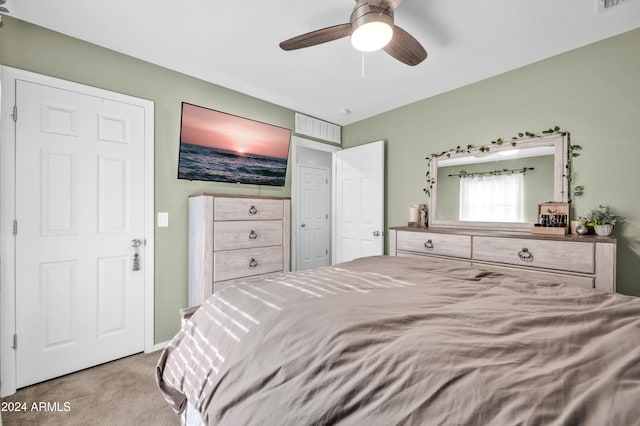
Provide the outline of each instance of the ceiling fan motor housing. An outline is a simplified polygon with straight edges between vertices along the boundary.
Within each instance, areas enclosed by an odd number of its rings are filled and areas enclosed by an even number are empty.
[[[372,22],[378,22],[385,23],[392,28],[394,27],[393,12],[392,8],[386,8],[369,5],[368,0],[358,0],[358,1],[350,17],[351,29],[351,33],[355,32],[360,26]]]

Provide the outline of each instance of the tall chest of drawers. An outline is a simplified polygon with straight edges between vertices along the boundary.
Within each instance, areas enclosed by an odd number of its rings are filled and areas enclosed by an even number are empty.
[[[289,271],[290,257],[290,199],[277,197],[240,196],[209,194],[199,194],[189,197],[189,254],[188,277],[189,306],[201,305],[208,296],[226,286],[250,277],[280,273]]]
[[[542,279],[553,278],[569,285],[615,292],[616,288],[616,239],[612,237],[582,236],[571,235],[563,236],[541,236],[524,234],[496,233],[468,230],[428,228],[397,227],[389,229],[390,255],[415,257],[424,261],[459,266],[463,265],[528,277]]]

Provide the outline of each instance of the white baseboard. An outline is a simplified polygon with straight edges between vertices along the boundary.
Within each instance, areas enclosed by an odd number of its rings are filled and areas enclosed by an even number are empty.
[[[153,352],[164,349],[169,343],[171,341],[164,341],[166,342],[157,343],[152,347],[151,351],[146,352],[146,353]]]

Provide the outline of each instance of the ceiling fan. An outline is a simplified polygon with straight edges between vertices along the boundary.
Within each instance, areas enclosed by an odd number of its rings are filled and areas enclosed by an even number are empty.
[[[427,56],[427,52],[416,39],[393,22],[394,12],[402,0],[356,0],[356,4],[350,17],[350,22],[321,29],[297,36],[282,42],[278,45],[284,50],[293,50],[312,46],[350,36],[353,46],[360,51],[373,51],[381,48],[394,58],[410,66],[414,66],[422,62]]]

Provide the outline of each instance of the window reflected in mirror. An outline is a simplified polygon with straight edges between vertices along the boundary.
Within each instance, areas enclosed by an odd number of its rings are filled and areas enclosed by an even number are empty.
[[[524,175],[520,173],[503,175],[482,175],[470,177],[460,177],[460,187],[459,220],[464,221],[488,221],[511,222],[524,222],[524,204]]]
[[[513,150],[487,155],[465,157],[439,160],[437,170],[438,197],[437,220],[448,221],[493,222],[536,222],[537,204],[554,199],[554,147],[548,146],[528,149]]]

